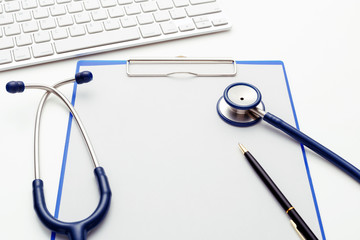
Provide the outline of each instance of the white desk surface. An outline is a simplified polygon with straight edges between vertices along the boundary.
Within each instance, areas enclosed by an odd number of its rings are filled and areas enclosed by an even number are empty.
[[[294,2],[283,0],[236,1],[232,0],[218,0],[233,24],[233,28],[227,32],[173,41],[89,56],[80,59],[107,60],[126,59],[130,57],[171,57],[181,55],[191,57],[232,57],[238,60],[280,60],[284,61],[290,84],[301,129],[326,146],[360,168],[360,152],[357,148],[360,144],[360,111],[357,106],[360,83],[359,59],[360,53],[360,17],[359,12],[360,4],[358,0],[335,1],[327,0]],[[310,168],[327,239],[359,239],[358,233],[360,209],[360,185],[352,179],[326,161],[307,150]],[[59,62],[0,73],[1,81],[25,79],[29,81],[53,83],[73,75],[78,58]],[[54,79],[47,79],[53,75]]]

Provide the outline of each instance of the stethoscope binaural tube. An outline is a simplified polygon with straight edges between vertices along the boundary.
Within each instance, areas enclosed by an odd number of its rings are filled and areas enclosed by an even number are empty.
[[[225,99],[228,106],[220,108],[218,103],[217,109],[221,118],[228,123],[235,126],[249,126],[257,123],[261,119],[290,136],[297,141],[306,146],[342,170],[358,182],[360,183],[360,170],[335,153],[330,150],[302,132],[269,112],[265,112],[264,107],[261,101],[261,93],[255,86],[245,83],[234,83],[227,87],[224,92],[224,96],[220,98],[219,102]],[[255,119],[253,122],[242,125],[241,121],[233,123],[234,116],[230,119],[224,119],[225,109],[238,115],[248,115],[254,117],[255,115]],[[251,99],[248,103],[244,101],[249,99],[246,95],[247,92],[252,92]],[[229,96],[229,92],[236,92],[236,88],[238,88],[238,95]],[[256,98],[253,92],[258,93]],[[234,98],[238,102],[233,102]],[[243,106],[241,102],[245,102]],[[239,110],[239,112],[235,112]]]
[[[54,232],[67,235],[70,240],[85,240],[88,232],[99,224],[104,218],[109,210],[112,194],[108,180],[104,170],[97,161],[95,153],[88,136],[80,119],[76,111],[66,97],[60,92],[56,88],[75,81],[79,84],[85,83],[92,80],[92,76],[91,72],[84,71],[75,75],[75,79],[71,79],[63,81],[51,87],[43,85],[33,84],[28,84],[26,85],[22,82],[9,82],[6,86],[6,90],[11,93],[15,93],[22,92],[26,89],[42,89],[47,91],[43,96],[39,104],[36,116],[34,139],[34,165],[35,179],[33,182],[33,190],[34,208],[41,222],[48,228]],[[42,112],[46,100],[50,93],[52,93],[61,99],[71,112],[79,127],[84,138],[94,164],[94,174],[95,174],[100,192],[100,198],[99,203],[96,209],[88,218],[75,222],[63,222],[53,217],[48,211],[44,197],[43,182],[40,177],[39,156],[39,138],[40,124]]]

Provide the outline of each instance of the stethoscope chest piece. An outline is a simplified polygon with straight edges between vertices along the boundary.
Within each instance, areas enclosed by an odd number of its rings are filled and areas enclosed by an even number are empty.
[[[217,104],[217,111],[220,117],[226,122],[234,126],[242,127],[251,126],[255,124],[261,120],[261,117],[257,116],[249,110],[255,108],[260,108],[261,110],[265,110],[264,104],[261,101],[261,93],[257,88],[250,84],[239,82],[241,83],[234,83],[228,86],[225,90],[223,96],[219,100]]]

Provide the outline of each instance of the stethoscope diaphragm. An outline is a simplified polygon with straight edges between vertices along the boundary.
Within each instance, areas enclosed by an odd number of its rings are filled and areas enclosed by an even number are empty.
[[[254,86],[250,84],[246,83],[238,82],[240,83],[234,83],[228,86],[225,90],[223,96],[219,100],[217,104],[217,111],[220,117],[226,122],[234,126],[242,127],[251,126],[257,123],[261,120],[261,117],[256,115],[250,111],[250,109],[259,108],[264,111],[265,107],[261,100],[262,97],[260,91]]]

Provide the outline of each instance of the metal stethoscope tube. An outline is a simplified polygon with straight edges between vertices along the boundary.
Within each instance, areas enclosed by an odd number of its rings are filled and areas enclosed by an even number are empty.
[[[65,85],[69,83],[73,83],[76,79],[70,79],[58,83],[52,87],[41,85],[29,84],[24,87],[27,89],[42,89],[47,91],[43,96],[39,103],[36,116],[34,136],[34,163],[35,179],[40,179],[39,150],[40,152],[39,145],[39,141],[40,125],[43,108],[48,96],[52,93],[59,97],[64,103],[68,108],[76,121],[83,136],[86,144],[89,151],[95,168],[100,166],[95,153],[94,149],[83,125],[78,114],[72,105],[66,97],[59,91],[55,88]]]

